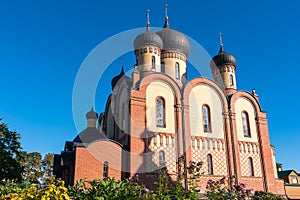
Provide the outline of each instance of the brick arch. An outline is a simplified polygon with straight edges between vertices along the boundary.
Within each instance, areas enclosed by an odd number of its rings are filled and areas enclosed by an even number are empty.
[[[170,77],[164,74],[158,73],[153,73],[143,78],[139,85],[139,90],[142,94],[146,95],[146,92],[148,85],[154,82],[162,82],[168,85],[172,90],[174,95],[175,103],[175,104],[180,103],[181,93],[179,85]]]
[[[224,90],[223,90],[213,81],[207,78],[201,77],[200,78],[196,78],[190,81],[185,87],[184,91],[184,95],[185,105],[189,105],[189,96],[193,88],[200,85],[204,85],[209,86],[215,90],[221,99],[223,110],[225,112],[227,112],[228,108],[228,98]]]
[[[234,105],[237,100],[241,98],[245,98],[247,100],[254,106],[255,114],[257,117],[260,112],[263,112],[259,103],[255,97],[253,95],[246,91],[239,91],[235,93],[231,96],[230,101],[230,105],[232,112],[236,113],[235,112],[235,107]]]

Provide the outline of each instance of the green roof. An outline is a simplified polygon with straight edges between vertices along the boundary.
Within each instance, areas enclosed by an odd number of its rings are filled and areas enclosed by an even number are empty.
[[[278,176],[279,178],[283,177],[287,177],[288,176],[293,172],[298,175],[298,173],[294,170],[282,170],[284,171],[280,171],[278,172]]]

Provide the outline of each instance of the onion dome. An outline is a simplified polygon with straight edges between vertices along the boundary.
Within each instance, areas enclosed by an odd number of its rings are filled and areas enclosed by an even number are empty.
[[[220,49],[219,53],[215,56],[213,58],[211,62],[211,66],[213,63],[218,67],[224,65],[231,65],[236,66],[236,59],[232,54],[228,53],[223,50],[222,38],[222,34],[220,34]]]
[[[163,42],[161,38],[155,33],[150,31],[150,22],[149,18],[150,10],[147,10],[147,12],[146,17],[147,15],[146,31],[136,37],[134,41],[134,49],[139,49],[144,47],[148,45],[151,45],[159,47],[161,49],[163,46]]]
[[[159,47],[161,50],[163,46],[163,42],[161,38],[156,33],[149,31],[151,30],[146,30],[145,32],[137,36],[134,41],[134,49],[139,49],[144,47],[148,45],[151,45]]]
[[[90,111],[87,113],[86,114],[86,118],[89,119],[97,119],[98,118],[98,114],[94,111],[93,106]]]
[[[182,53],[187,57],[189,56],[190,52],[190,45],[188,39],[181,33],[177,31],[170,28],[168,21],[168,16],[166,16],[164,26],[162,30],[156,33],[161,37],[161,38],[163,42],[163,50],[167,50],[178,51]]]
[[[124,75],[125,74],[124,71],[124,67],[123,65],[120,73],[120,74],[114,77],[111,81],[112,90],[113,88],[114,90],[114,88],[118,82]]]

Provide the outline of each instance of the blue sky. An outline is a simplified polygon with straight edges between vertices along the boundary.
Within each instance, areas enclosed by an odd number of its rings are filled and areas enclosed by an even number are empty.
[[[145,10],[150,9],[151,26],[162,27],[164,20],[164,4],[169,3],[169,21],[172,28],[181,31],[201,44],[212,57],[218,52],[218,33],[223,32],[224,50],[230,52],[237,57],[237,79],[238,89],[251,91],[254,87],[259,95],[262,108],[267,111],[271,142],[276,148],[277,161],[283,163],[284,169],[295,169],[300,172],[299,146],[300,136],[300,128],[298,120],[298,113],[300,113],[298,84],[300,71],[298,59],[300,42],[300,16],[298,9],[300,5],[299,1],[240,1],[236,0],[228,1],[148,1],[144,0],[116,1],[59,1],[55,0],[35,1],[0,1],[0,52],[1,84],[0,115],[12,130],[17,130],[22,136],[21,142],[25,150],[45,153],[50,152],[59,153],[63,148],[65,140],[71,140],[78,134],[74,124],[72,109],[72,97],[73,87],[77,72],[87,55],[101,42],[114,35],[124,31],[145,26]],[[114,75],[119,73],[122,61],[120,57],[114,61],[99,82],[95,99],[96,112],[103,112],[105,101],[111,91],[110,80]],[[131,52],[125,55],[125,70],[131,70],[134,64],[134,58]],[[191,69],[190,77],[196,76]],[[88,110],[91,105],[87,105],[84,109]],[[85,116],[81,116],[84,125]]]

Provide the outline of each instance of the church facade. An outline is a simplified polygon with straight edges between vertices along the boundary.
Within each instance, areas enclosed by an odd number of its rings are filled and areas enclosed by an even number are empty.
[[[236,182],[245,184],[250,189],[281,194],[285,194],[283,181],[278,179],[274,149],[270,143],[266,113],[261,108],[258,97],[254,90],[250,92],[237,90],[236,67],[236,59],[232,54],[225,52],[221,40],[219,53],[211,61],[210,66],[214,80],[202,77],[187,81],[187,61],[190,51],[189,41],[183,34],[170,28],[168,20],[166,15],[164,27],[159,32],[152,32],[147,21],[146,31],[135,37],[134,48],[136,63],[131,77],[125,75],[123,67],[120,74],[111,80],[112,92],[107,101],[105,111],[99,115],[92,110],[87,113],[87,128],[80,133],[73,141],[66,141],[64,150],[59,155],[55,155],[54,172],[56,176],[65,180],[67,184],[73,184],[81,178],[94,179],[101,179],[109,176],[119,180],[139,174],[142,182],[150,187],[161,168],[166,168],[171,180],[175,180],[178,173],[177,159],[183,155],[186,163],[202,161],[201,189],[205,192],[205,187],[208,180],[218,180],[225,177],[230,185],[233,177]]]

